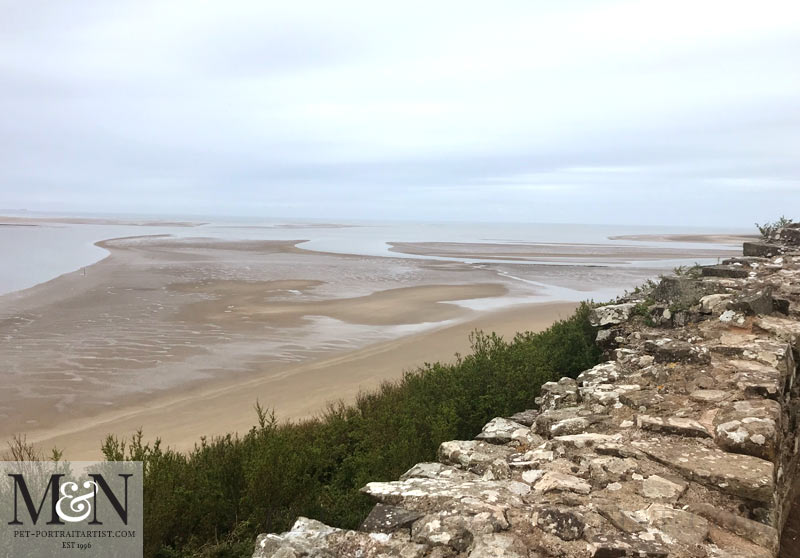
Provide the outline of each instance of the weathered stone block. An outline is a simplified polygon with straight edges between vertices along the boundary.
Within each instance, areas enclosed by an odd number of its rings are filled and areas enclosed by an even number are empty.
[[[756,399],[754,400],[736,401],[723,406],[714,418],[714,434],[715,442],[724,450],[754,456],[771,461],[775,459],[779,443],[781,408],[778,402],[768,399]]]
[[[642,429],[651,431],[690,437],[698,437],[709,438],[712,436],[705,427],[696,420],[679,417],[658,417],[646,415],[639,415],[637,418],[637,426]]]
[[[710,363],[710,354],[706,347],[694,345],[685,341],[662,338],[663,339],[649,340],[644,343],[644,348],[649,354],[653,355],[655,362],[664,362],[662,363],[677,362],[705,364]]]
[[[417,520],[422,517],[421,513],[404,509],[399,507],[378,503],[373,508],[370,513],[360,525],[359,530],[365,532],[391,533],[401,528],[408,527]]]
[[[701,271],[702,275],[706,277],[742,278],[746,278],[750,275],[748,271],[740,266],[713,265],[709,266],[702,266]]]
[[[633,303],[624,303],[622,304],[610,305],[602,306],[592,309],[589,315],[589,320],[591,325],[597,327],[602,327],[619,324],[627,321],[636,305]]]
[[[490,468],[495,460],[506,460],[513,452],[512,448],[487,443],[480,441],[449,441],[441,444],[438,451],[438,458],[441,463],[458,467],[481,475]]]
[[[765,288],[758,292],[744,295],[737,297],[729,302],[728,308],[736,312],[741,312],[747,315],[763,315],[772,313],[773,309],[773,301],[771,289]]]
[[[585,522],[579,514],[572,511],[562,510],[555,508],[547,508],[534,512],[534,522],[538,527],[547,532],[556,536],[565,541],[572,541],[580,539],[583,535],[585,527]]]
[[[685,477],[725,493],[747,499],[771,504],[775,487],[774,480],[774,467],[772,463],[752,456],[728,453],[718,449],[712,449],[688,439],[663,439],[645,442],[633,442],[634,446],[653,459],[672,469]]]
[[[486,424],[482,430],[476,437],[476,439],[488,442],[494,444],[505,444],[513,442],[517,444],[529,444],[538,445],[543,441],[540,437],[531,432],[530,428],[507,419],[498,417]]]

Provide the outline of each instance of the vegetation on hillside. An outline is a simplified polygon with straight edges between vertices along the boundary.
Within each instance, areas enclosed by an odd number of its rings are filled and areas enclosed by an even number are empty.
[[[785,217],[786,216],[781,216],[779,219],[773,222],[766,222],[763,224],[755,223],[756,226],[761,234],[763,239],[767,240],[776,232],[781,228],[790,224],[792,224],[792,220]]]
[[[597,363],[599,355],[588,319],[589,306],[585,303],[569,318],[540,333],[519,333],[509,342],[496,335],[472,334],[472,352],[448,364],[427,364],[396,381],[384,383],[377,391],[361,394],[353,404],[334,404],[314,420],[280,423],[273,414],[257,406],[258,424],[245,435],[203,440],[188,455],[163,448],[159,442],[145,445],[140,432],[127,442],[109,435],[102,447],[107,460],[139,460],[144,463],[145,556],[163,558],[187,556],[224,558],[250,556],[257,533],[286,531],[300,514],[338,527],[356,528],[373,504],[358,490],[369,481],[394,480],[416,462],[434,460],[439,443],[450,439],[472,439],[490,419],[532,407],[542,384],[565,375],[574,376]]]

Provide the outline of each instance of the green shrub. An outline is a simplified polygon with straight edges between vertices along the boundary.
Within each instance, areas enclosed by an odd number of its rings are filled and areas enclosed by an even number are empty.
[[[439,443],[452,439],[471,439],[490,419],[532,407],[542,384],[565,375],[574,376],[598,362],[599,352],[593,343],[594,332],[588,322],[589,305],[583,304],[573,316],[539,333],[518,333],[511,341],[477,332],[471,336],[472,352],[449,363],[428,364],[372,391],[360,394],[352,404],[332,404],[316,419],[282,423],[256,403],[258,424],[241,438],[229,435],[209,441],[203,438],[188,455],[161,448],[160,443],[144,444],[138,432],[129,443],[110,435],[102,447],[108,460],[131,459],[144,461],[145,549],[146,557],[170,558],[185,556],[224,558],[250,555],[257,533],[288,530],[299,514],[339,527],[356,528],[373,505],[359,490],[366,482],[395,479],[415,463],[434,460]]]
[[[763,224],[755,223],[755,224],[762,236],[765,240],[770,238],[777,230],[790,224],[793,222],[792,220],[785,217],[786,216],[781,216],[779,219],[773,222],[767,222]]]

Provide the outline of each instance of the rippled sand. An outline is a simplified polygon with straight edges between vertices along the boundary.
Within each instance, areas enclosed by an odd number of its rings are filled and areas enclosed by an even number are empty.
[[[61,446],[70,458],[96,458],[101,440],[109,432],[126,436],[142,425],[149,436],[161,435],[167,444],[188,449],[200,436],[247,430],[254,421],[253,405],[257,399],[283,417],[307,416],[321,409],[327,401],[351,397],[359,390],[399,376],[403,369],[468,350],[467,335],[474,327],[511,334],[518,330],[543,328],[572,311],[577,300],[596,295],[600,289],[635,285],[655,271],[631,268],[495,264],[332,254],[303,250],[300,241],[225,241],[217,239],[146,236],[100,242],[111,254],[99,263],[26,290],[0,297],[0,347],[3,389],[0,393],[0,438],[23,431],[46,447]]]

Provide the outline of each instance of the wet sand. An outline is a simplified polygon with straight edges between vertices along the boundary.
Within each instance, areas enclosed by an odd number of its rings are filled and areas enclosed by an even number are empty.
[[[255,418],[251,409],[257,398],[286,418],[304,416],[321,409],[326,401],[354,395],[359,389],[399,375],[403,368],[444,357],[463,349],[475,319],[485,319],[485,314],[467,308],[457,302],[532,295],[536,288],[500,276],[496,271],[448,262],[327,254],[299,249],[300,241],[226,241],[202,238],[175,238],[153,235],[100,242],[111,254],[96,264],[25,290],[0,297],[0,348],[4,389],[0,393],[0,439],[24,431],[29,439],[63,448],[69,458],[96,457],[100,441],[109,432],[125,435],[141,426],[173,447],[190,448],[200,436],[247,430]],[[496,314],[491,328],[512,333],[521,323]],[[551,323],[555,315],[549,310],[528,315],[529,328]],[[401,347],[391,344],[436,329]]]
[[[45,449],[55,446],[65,448],[68,458],[93,459],[99,457],[99,444],[109,432],[128,437],[140,427],[148,439],[159,435],[165,444],[180,450],[190,450],[202,435],[210,437],[233,432],[244,433],[256,423],[254,404],[258,401],[263,405],[274,409],[280,419],[293,419],[311,416],[323,409],[327,403],[339,400],[352,400],[359,391],[377,387],[381,381],[396,379],[405,371],[428,362],[452,359],[457,352],[464,354],[469,351],[468,335],[475,329],[494,331],[510,338],[518,331],[544,329],[558,319],[569,317],[576,306],[575,302],[528,305],[485,315],[459,324],[376,344],[298,365],[274,368],[267,374],[236,382],[212,382],[192,389],[176,390],[154,399],[82,420],[71,421],[63,426],[29,434],[29,439]]]
[[[622,235],[609,237],[610,240],[646,241],[657,242],[684,242],[739,245],[744,242],[759,240],[760,235],[710,234],[642,234],[640,235]]]
[[[605,265],[642,261],[664,260],[698,258],[713,258],[726,255],[731,256],[740,253],[740,249],[694,249],[664,248],[624,245],[602,244],[517,243],[511,244],[488,243],[404,242],[389,243],[391,251],[409,254],[439,257],[467,257],[496,260],[556,262],[601,262]],[[612,239],[643,240],[655,240],[645,235],[638,237],[612,237]]]
[[[472,264],[455,261],[334,254],[302,249],[303,240],[243,241],[151,235],[108,240],[97,244],[111,253],[101,262],[22,291],[0,296],[0,381],[0,440],[22,432],[45,449],[58,445],[71,459],[98,457],[100,444],[108,433],[129,437],[140,426],[148,438],[161,437],[167,446],[189,450],[200,437],[247,431],[255,423],[254,402],[274,408],[280,418],[306,417],[320,411],[328,401],[351,398],[359,391],[400,376],[403,370],[468,350],[468,333],[477,328],[510,336],[521,330],[539,330],[572,313],[577,301],[632,287],[659,270],[632,267],[528,264],[503,262]]]

